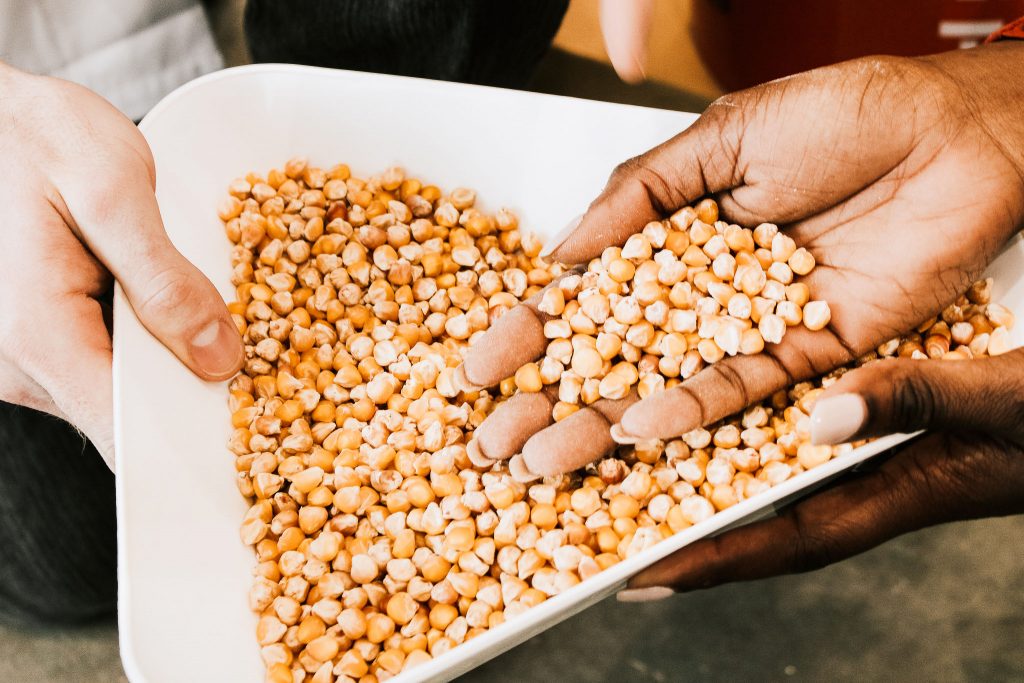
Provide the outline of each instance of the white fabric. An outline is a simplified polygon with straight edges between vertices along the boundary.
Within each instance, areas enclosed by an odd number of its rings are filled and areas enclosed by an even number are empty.
[[[80,83],[104,96],[131,118],[139,119],[163,96],[186,81],[223,66],[223,60],[216,47],[203,9],[197,0],[0,0],[0,59],[23,70],[57,76]]]

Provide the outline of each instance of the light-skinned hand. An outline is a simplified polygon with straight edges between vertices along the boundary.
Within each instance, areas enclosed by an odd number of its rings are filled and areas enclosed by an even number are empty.
[[[111,340],[100,299],[116,277],[144,325],[197,375],[206,380],[226,380],[240,368],[244,356],[240,338],[215,287],[172,246],[165,233],[154,194],[154,164],[148,145],[134,124],[98,95],[80,86],[54,78],[30,75],[0,63],[0,217],[0,270],[4,284],[0,289],[0,400],[31,407],[65,419],[83,431],[111,465],[113,453],[112,418]],[[160,381],[139,376],[135,381]]]

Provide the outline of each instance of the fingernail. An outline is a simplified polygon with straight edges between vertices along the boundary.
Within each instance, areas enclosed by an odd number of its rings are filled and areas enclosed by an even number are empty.
[[[834,445],[849,441],[866,423],[868,413],[864,399],[858,394],[847,393],[820,399],[816,402],[811,415],[811,442],[816,445]]]
[[[620,591],[616,594],[617,601],[625,603],[650,602],[663,600],[675,594],[674,590],[665,586],[652,586],[643,588],[627,589]]]
[[[497,461],[488,457],[482,452],[477,439],[473,439],[466,445],[467,454],[472,464],[477,467],[486,469],[491,467]]]
[[[610,430],[610,435],[615,442],[621,445],[634,445],[641,439],[627,433],[622,426],[621,423],[615,423]]]
[[[525,460],[521,454],[515,454],[509,461],[509,472],[514,481],[521,483],[529,483],[541,479],[542,477],[532,472],[526,465]]]
[[[583,213],[574,218],[545,244],[539,255],[542,258],[546,258],[556,251],[576,229],[580,224],[583,217]]]
[[[640,446],[644,448],[653,448],[660,440],[656,438],[652,438],[636,436],[627,432],[621,423],[617,423],[611,427],[610,432],[612,439],[617,443],[621,445],[627,445]]]
[[[211,322],[192,338],[190,345],[190,354],[193,360],[200,369],[211,375],[219,377],[228,375],[236,371],[242,360],[243,350],[237,330],[225,321],[217,319]]]
[[[465,363],[461,363],[456,369],[453,375],[453,380],[456,388],[462,392],[471,392],[480,391],[486,387],[474,384],[469,380],[465,370]]]

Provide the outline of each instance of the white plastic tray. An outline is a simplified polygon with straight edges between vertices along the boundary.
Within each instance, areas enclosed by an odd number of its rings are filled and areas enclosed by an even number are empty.
[[[259,65],[226,70],[193,81],[168,96],[141,123],[157,164],[157,194],[168,234],[177,247],[230,298],[229,245],[215,211],[230,180],[250,170],[264,171],[300,154],[322,166],[344,161],[358,174],[371,174],[396,164],[447,189],[462,185],[474,187],[488,209],[511,206],[527,227],[550,236],[588,205],[616,164],[666,139],[696,120],[695,115],[456,84],[286,65]],[[122,661],[133,683],[257,682],[264,679],[251,614],[246,603],[255,556],[239,542],[238,528],[246,506],[234,484],[234,459],[225,446],[230,430],[225,385],[201,383],[144,330],[119,290],[115,300],[114,381],[119,559],[119,621]],[[803,474],[688,529],[395,680],[449,680],[617,591],[640,569],[699,538],[771,513],[775,507],[908,437],[890,436]],[[1024,249],[1016,242],[993,267],[999,300],[1024,303]]]

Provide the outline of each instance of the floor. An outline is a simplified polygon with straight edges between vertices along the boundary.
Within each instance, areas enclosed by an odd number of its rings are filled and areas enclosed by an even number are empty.
[[[641,606],[605,601],[463,677],[466,682],[552,681],[579,682],[787,680],[826,681],[897,680],[960,681],[1024,681],[1024,552],[1024,517],[948,525],[906,536],[859,557],[815,573],[718,588]],[[21,630],[0,626],[0,683],[112,683],[125,680],[119,661],[115,622],[108,621],[70,629]],[[636,88],[620,84],[606,67],[562,53],[553,53],[544,64],[532,86],[539,91],[694,111],[706,104],[701,99],[656,83]],[[230,51],[235,62],[245,58],[237,39]]]

